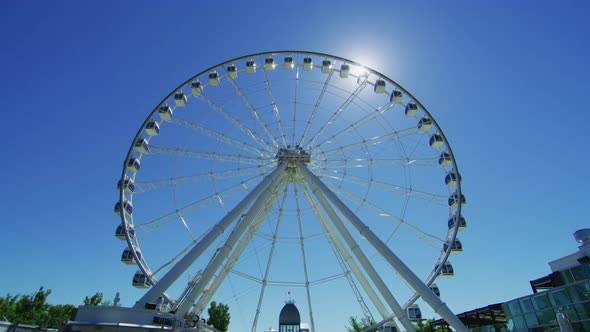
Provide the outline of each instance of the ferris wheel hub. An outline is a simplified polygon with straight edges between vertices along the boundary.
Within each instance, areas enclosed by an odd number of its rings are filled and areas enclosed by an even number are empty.
[[[290,144],[285,148],[279,148],[279,149],[276,155],[276,159],[280,162],[284,162],[288,163],[287,167],[295,167],[298,162],[302,162],[302,163],[306,164],[310,163],[311,155],[303,149],[304,148],[296,144],[293,148]]]

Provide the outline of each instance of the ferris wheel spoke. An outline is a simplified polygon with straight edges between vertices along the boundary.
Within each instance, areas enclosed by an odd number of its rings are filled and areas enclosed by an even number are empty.
[[[377,149],[382,145],[404,139],[404,138],[416,135],[414,127],[411,127],[381,135],[374,136],[360,140],[356,140],[346,144],[338,145],[334,145],[335,141],[329,139],[314,147],[310,152],[313,153],[317,153],[322,156],[330,156],[337,152],[341,156],[344,151],[349,152],[356,152],[365,151],[369,149]],[[321,149],[326,148],[328,149]]]
[[[286,135],[284,131],[280,114],[271,86],[268,79],[267,70],[263,67],[262,74],[263,72],[264,81],[266,88],[270,98],[274,114],[277,122],[277,126],[282,140],[283,146],[287,145]],[[275,146],[278,147],[278,145]]]
[[[359,129],[365,125],[370,123],[383,115],[387,111],[394,107],[396,105],[390,102],[370,112],[367,111],[366,115],[358,120],[349,124],[349,126],[337,132],[320,143],[317,143],[317,145],[321,145],[329,141],[333,141],[338,138],[342,135],[351,131],[351,129]],[[392,129],[392,135],[396,135],[396,131]],[[410,128],[415,129],[415,126]]]
[[[147,181],[141,181],[135,182],[135,187],[134,194],[139,194],[155,190],[190,185],[212,181],[226,180],[247,177],[258,176],[262,176],[268,173],[275,164],[277,163],[273,161],[263,165],[248,166],[222,170],[211,171],[204,173],[183,176],[158,179]]]
[[[394,234],[399,227],[406,227],[411,230],[416,237],[421,240],[428,243],[429,240],[434,240],[438,243],[441,244],[445,241],[441,238],[424,230],[419,227],[414,225],[402,216],[397,215],[373,203],[369,200],[364,199],[353,192],[342,188],[331,188],[332,184],[328,181],[325,181],[326,185],[332,190],[347,200],[357,205],[362,206],[362,208],[372,213],[376,216],[394,225],[395,228],[393,232]],[[387,238],[389,239],[392,237],[392,233]],[[440,249],[440,246],[436,247]]]
[[[169,147],[150,145],[149,151],[145,154],[158,155],[173,156],[208,160],[228,162],[236,162],[241,164],[260,165],[266,164],[272,158],[266,157],[244,155],[240,154],[224,153],[212,151],[206,151],[189,149]]]
[[[222,117],[236,128],[244,133],[244,134],[263,148],[263,150],[271,150],[273,145],[269,143],[263,139],[254,131],[248,128],[242,123],[241,119],[235,117],[227,112],[222,108],[205,96],[202,95],[196,98],[208,105],[210,109],[220,114]]]
[[[252,326],[251,332],[255,332],[257,328],[260,311],[264,297],[273,257],[277,242],[277,235],[279,232],[280,226],[284,216],[284,209],[288,194],[287,186],[285,186],[283,193],[277,218],[277,222],[274,231],[272,235],[272,239],[270,251],[267,259],[265,271],[261,281],[262,286],[260,290],[259,297]]]
[[[247,143],[242,140],[232,137],[224,133],[216,131],[201,125],[192,121],[187,120],[174,115],[169,122],[177,125],[191,130],[204,135],[210,138],[214,139],[231,147],[235,147],[247,153],[254,155],[265,156],[264,151],[268,156],[268,150],[263,150],[260,148]]]
[[[334,122],[341,112],[345,110],[364,89],[367,85],[367,80],[363,80],[355,90],[355,91],[351,93],[348,97],[343,103],[343,104],[336,108],[328,120],[326,120],[316,133],[311,137],[310,142],[305,146],[309,146],[313,147],[317,138],[322,136],[327,128]]]
[[[250,112],[256,121],[259,125],[264,131],[272,142],[275,149],[278,148],[279,144],[276,138],[272,133],[269,128],[266,122],[262,120],[256,109],[250,102],[246,96],[241,89],[233,79],[228,80],[233,87],[236,93],[240,98],[245,105],[250,111]],[[273,108],[276,106],[273,99]]]
[[[323,173],[320,177],[324,179],[328,179],[335,180],[352,184],[362,187],[370,186],[373,189],[388,193],[392,193],[406,197],[417,198],[432,203],[436,205],[443,206],[448,198],[448,195],[435,194],[405,186],[386,182],[374,179],[337,171],[334,171],[330,173]]]
[[[164,214],[147,222],[135,225],[135,231],[144,231],[144,234],[138,234],[138,236],[142,235],[174,220],[178,212],[182,212],[186,215],[196,209],[200,208],[204,208],[213,204],[218,203],[221,198],[229,197],[233,195],[244,193],[249,184],[255,183],[255,181],[260,179],[260,176],[255,176],[244,181],[233,185],[223,190],[188,204],[175,210]]]
[[[329,88],[329,83],[333,75],[334,70],[331,70],[328,75],[323,85],[322,89],[314,106],[314,108],[309,118],[306,123],[306,126],[300,139],[299,145],[302,145],[305,141],[305,139],[315,118],[318,113],[328,86]],[[295,117],[292,124],[295,129]]]
[[[334,169],[332,170],[343,169],[368,168],[370,169],[379,168],[404,168],[409,166],[414,167],[431,167],[435,165],[435,158],[408,159],[406,158],[380,158],[376,159],[368,158],[349,158],[345,159],[321,159],[315,160],[311,168],[316,169]]]

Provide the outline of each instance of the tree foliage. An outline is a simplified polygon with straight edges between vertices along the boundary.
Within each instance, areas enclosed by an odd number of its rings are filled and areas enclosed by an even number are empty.
[[[348,325],[350,325],[345,328],[349,332],[361,332],[367,329],[376,324],[375,320],[371,317],[369,316],[365,316],[359,320],[356,316],[352,316],[349,318]]]
[[[59,328],[63,322],[72,319],[76,309],[74,305],[69,304],[61,305],[52,305],[47,302],[47,298],[51,294],[51,290],[45,290],[42,286],[35,293],[28,295],[14,295],[8,294],[0,298],[0,319],[15,323],[25,324],[49,328]],[[102,301],[102,293],[97,293],[90,298],[86,297],[84,300],[84,305],[99,305]]]
[[[212,301],[208,310],[209,319],[207,320],[207,324],[211,325],[220,331],[227,332],[229,327],[230,319],[229,306],[222,303],[217,304],[215,301]]]

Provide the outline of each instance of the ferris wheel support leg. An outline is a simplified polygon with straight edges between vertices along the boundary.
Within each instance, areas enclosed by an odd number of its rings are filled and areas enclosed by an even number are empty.
[[[333,193],[329,189],[303,165],[298,165],[306,181],[322,207],[326,212],[345,241],[364,269],[396,316],[407,331],[415,332],[415,328],[409,320],[407,316],[387,286],[356,242],[340,218],[329,203],[322,188],[322,184],[330,193]]]
[[[306,199],[311,207],[313,212],[320,223],[321,226],[328,236],[331,242],[339,254],[342,256],[344,261],[361,285],[373,304],[379,312],[383,319],[384,318],[389,317],[390,314],[383,303],[374,290],[359,267],[345,247],[340,238],[335,235],[335,231],[330,225],[323,214],[320,212],[319,208],[304,185],[298,184],[303,192]]]
[[[431,307],[432,309],[444,319],[456,330],[462,332],[467,332],[469,331],[465,326],[444,303],[400,260],[380,238],[375,235],[366,224],[365,224],[316,176],[303,165],[298,164],[301,173],[314,192],[319,198],[325,196],[346,218],[359,232],[378,252],[408,283]],[[321,195],[316,194],[317,190]]]
[[[262,221],[278,197],[281,187],[281,182],[284,186],[283,176],[279,176],[270,184],[268,189],[262,192],[256,199],[242,219],[237,223],[232,231],[212,260],[205,268],[201,277],[194,287],[189,293],[176,311],[175,316],[181,318],[188,312],[197,299],[202,293],[206,285],[210,283],[218,269],[229,255],[247,229],[255,229],[260,225],[253,224],[259,214],[263,214],[259,220]],[[250,241],[247,241],[242,249],[243,250]]]
[[[165,275],[139,300],[135,303],[134,308],[144,308],[147,303],[155,302],[192,264],[225,230],[230,225],[242,214],[244,210],[280,176],[281,176],[286,166],[284,163],[281,163],[269,174],[241,201],[212,228],[184,257],[179,260],[169,272]]]
[[[213,280],[209,288],[205,290],[196,303],[194,312],[200,315],[215,293],[238,260],[262,224],[271,209],[274,204],[267,203],[263,208],[262,212],[257,215],[251,226],[247,228],[246,234],[240,239],[235,248],[231,253],[225,264],[221,265],[221,270],[217,276]],[[268,190],[272,192],[272,197],[266,202],[274,202],[277,200],[280,193],[276,190]]]

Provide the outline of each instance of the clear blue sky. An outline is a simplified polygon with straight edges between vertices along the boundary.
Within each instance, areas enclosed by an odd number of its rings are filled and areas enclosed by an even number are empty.
[[[589,4],[579,1],[472,2],[466,1],[404,3],[396,1],[366,2],[218,2],[205,4],[189,0],[169,3],[151,1],[99,2],[59,1],[24,1],[0,3],[0,91],[3,107],[0,213],[2,224],[0,294],[32,293],[40,286],[52,289],[51,302],[79,304],[85,296],[100,291],[110,298],[120,291],[127,306],[141,294],[128,283],[134,270],[118,262],[122,244],[112,236],[117,220],[111,211],[118,194],[114,187],[121,171],[121,163],[138,127],[157,102],[178,84],[198,72],[227,59],[256,52],[285,49],[301,49],[338,55],[364,63],[394,79],[415,95],[436,118],[453,147],[463,178],[463,190],[470,201],[464,212],[470,228],[460,236],[466,251],[452,261],[458,274],[444,284],[445,301],[456,313],[529,294],[528,281],[549,273],[547,262],[577,250],[572,232],[588,226],[587,171],[588,114]]]

